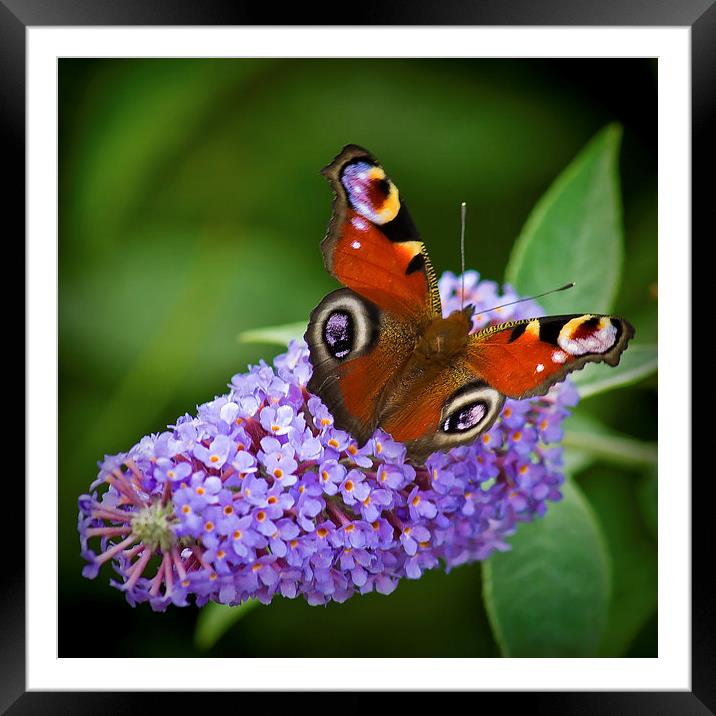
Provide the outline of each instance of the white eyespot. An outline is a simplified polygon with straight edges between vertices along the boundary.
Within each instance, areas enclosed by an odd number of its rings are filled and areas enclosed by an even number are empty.
[[[553,363],[563,364],[567,358],[567,354],[562,351],[554,351],[551,356]]]
[[[608,317],[601,317],[583,316],[568,322],[560,331],[557,342],[562,349],[571,355],[582,355],[590,353],[600,354],[609,351],[615,344],[617,333],[617,328]],[[581,327],[583,335],[577,335]]]
[[[351,246],[352,248],[357,250],[361,248],[361,246],[362,246],[360,242],[356,240],[354,240],[351,244]]]
[[[374,307],[347,289],[340,289],[324,298],[312,315],[307,336],[311,349],[313,361],[315,352],[315,365],[328,359],[341,360],[355,356],[367,348],[372,341],[378,318]]]
[[[353,347],[354,335],[353,321],[350,313],[340,310],[335,310],[330,313],[323,327],[323,337],[328,351],[336,358],[342,359],[347,356]]]
[[[535,369],[537,373],[540,373],[544,371],[544,366],[542,363],[538,363]]]
[[[476,426],[482,419],[486,412],[486,405],[482,402],[477,402],[469,404],[463,408],[457,410],[445,419],[443,426],[444,432],[464,432]]]
[[[504,402],[504,397],[497,391],[481,382],[475,382],[458,390],[445,404],[442,413],[438,435],[439,443],[446,447],[471,442],[494,422]]]

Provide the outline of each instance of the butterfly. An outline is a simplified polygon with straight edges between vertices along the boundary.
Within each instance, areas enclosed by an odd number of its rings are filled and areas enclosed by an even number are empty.
[[[635,330],[624,318],[594,314],[561,315],[510,321],[471,334],[473,309],[470,305],[443,318],[436,276],[425,247],[396,186],[373,155],[357,145],[347,145],[323,171],[335,194],[332,217],[321,248],[327,270],[345,286],[326,295],[312,312],[305,335],[313,371],[307,390],[321,398],[333,415],[335,426],[350,433],[362,446],[379,427],[406,446],[408,458],[420,462],[433,452],[472,442],[496,422],[506,398],[523,399],[546,394],[550,387],[587,363],[604,362],[615,367]]]

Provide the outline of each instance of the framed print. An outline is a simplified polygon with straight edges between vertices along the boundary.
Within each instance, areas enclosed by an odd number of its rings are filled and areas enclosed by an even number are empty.
[[[7,204],[26,234],[27,302],[25,560],[10,559],[3,659],[8,663],[4,707],[37,710],[48,694],[78,711],[74,691],[114,692],[129,706],[132,690],[433,690],[530,691],[564,710],[608,698],[633,713],[671,704],[677,711],[712,708],[708,583],[701,583],[698,566],[699,485],[691,480],[690,364],[690,231],[707,205],[699,172],[709,152],[696,150],[709,135],[715,14],[710,3],[571,10],[547,2],[537,17],[518,3],[486,12],[418,7],[412,17],[383,15],[334,24],[265,26],[259,14],[155,3],[138,11],[94,4],[17,7],[5,1],[2,12],[6,158],[18,177]],[[103,702],[100,692],[82,702],[87,711]]]

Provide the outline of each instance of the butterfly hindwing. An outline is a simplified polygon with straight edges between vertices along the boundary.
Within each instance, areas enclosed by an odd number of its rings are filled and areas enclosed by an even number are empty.
[[[396,186],[375,158],[367,151],[355,145],[348,145],[322,172],[328,179],[335,193],[332,217],[327,234],[321,245],[327,270],[343,284],[378,306],[400,316],[410,317],[419,321],[441,313],[440,302],[436,278],[425,247]]]
[[[438,450],[446,450],[459,445],[474,441],[477,436],[489,429],[499,415],[505,398],[496,390],[473,374],[463,355],[449,364],[428,372],[405,371],[400,381],[404,396],[396,392],[385,404],[379,425],[397,440],[405,443],[412,459],[423,460],[431,453]]]
[[[575,315],[553,316],[510,322],[485,329],[471,337],[468,346],[468,363],[477,376],[507,397],[521,399],[545,394],[552,385],[564,379],[567,374],[591,362],[603,362],[616,366],[635,330],[626,319],[606,315],[580,314]]]
[[[334,416],[337,426],[351,433],[361,445],[370,438],[378,425],[379,413],[390,383],[401,371],[415,344],[417,328],[412,322],[403,320],[360,296],[350,289],[339,289],[327,295],[312,312],[305,336],[314,370],[307,387],[309,391],[320,396]]]

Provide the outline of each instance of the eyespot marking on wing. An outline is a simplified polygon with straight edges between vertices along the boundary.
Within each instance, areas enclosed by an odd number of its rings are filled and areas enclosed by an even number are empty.
[[[346,165],[342,171],[341,182],[346,191],[350,204],[357,213],[378,225],[383,225],[393,220],[397,215],[400,209],[400,203],[398,189],[386,175],[382,167],[363,161],[355,161]]]
[[[566,353],[576,356],[587,354],[602,354],[607,352],[615,345],[619,338],[618,326],[607,316],[594,316],[587,314],[568,321],[561,329],[557,338],[557,343]]]
[[[462,444],[469,441],[488,428],[499,415],[504,399],[498,392],[481,381],[475,381],[464,386],[457,391],[445,402],[440,423],[440,429],[444,443]]]
[[[487,411],[487,407],[485,403],[481,401],[476,401],[454,412],[446,418],[441,429],[446,433],[462,433],[476,426],[483,418]]]
[[[340,359],[344,358],[349,354],[353,347],[354,339],[354,331],[353,320],[350,312],[343,310],[337,310],[328,315],[323,327],[323,337],[328,351],[335,358]]]
[[[344,289],[339,290],[327,295],[313,311],[305,337],[311,351],[311,357],[314,367],[328,360],[340,362],[363,353],[373,345],[377,338],[377,328],[379,321],[377,308],[371,303]]]

